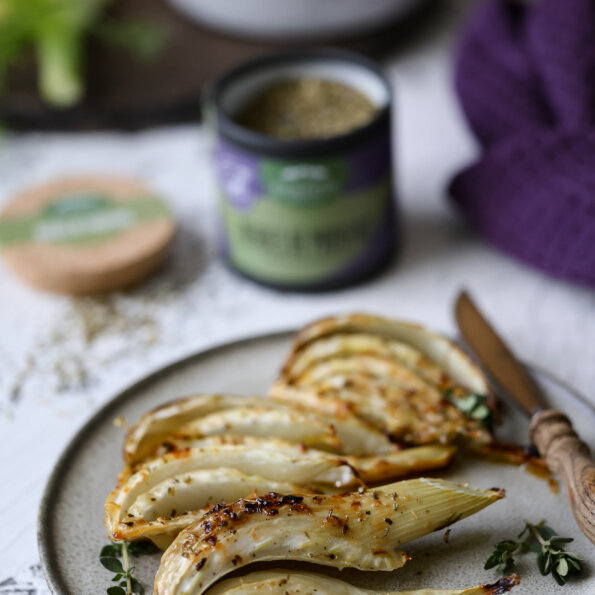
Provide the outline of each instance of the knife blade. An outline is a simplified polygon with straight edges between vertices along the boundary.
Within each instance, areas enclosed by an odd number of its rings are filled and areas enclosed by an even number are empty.
[[[457,298],[455,306],[455,318],[466,343],[474,351],[484,368],[531,417],[529,436],[551,471],[560,475],[564,483],[572,511],[579,527],[591,542],[595,544],[595,464],[591,458],[588,447],[580,439],[574,430],[570,421],[563,413],[547,408],[545,396],[534,380],[481,313],[467,293],[463,291]]]
[[[547,408],[547,403],[543,393],[525,368],[518,360],[512,351],[487,321],[477,308],[467,293],[463,291],[458,297],[455,307],[455,315],[458,326],[466,343],[477,356],[486,370],[509,395],[514,398],[530,416],[539,411]]]

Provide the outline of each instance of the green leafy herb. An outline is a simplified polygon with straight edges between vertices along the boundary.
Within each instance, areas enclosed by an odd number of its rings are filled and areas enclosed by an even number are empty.
[[[116,586],[112,586],[107,589],[108,595],[119,595],[140,594],[144,593],[144,589],[140,581],[133,576],[134,567],[129,566],[129,555],[136,556],[149,555],[158,551],[156,547],[150,542],[133,542],[131,543],[121,542],[107,545],[102,548],[99,558],[101,564],[108,570],[115,574],[111,581],[120,583]]]
[[[515,561],[513,557],[517,552],[519,545],[518,543],[512,540],[505,540],[497,544],[494,551],[486,562],[484,568],[489,569],[498,566],[506,575],[514,569]]]
[[[493,414],[487,403],[487,396],[475,393],[471,393],[462,397],[454,397],[452,389],[446,389],[443,393],[444,398],[450,402],[469,418],[476,420],[483,424],[488,430],[492,431],[494,422],[493,418]]]
[[[81,72],[83,60],[82,54],[85,36],[97,20],[108,0],[15,0],[3,0],[0,13],[0,37],[3,46],[0,50],[0,75],[3,76],[10,65],[25,49],[32,47],[36,53],[39,67],[39,85],[42,96],[51,103],[58,106],[68,106],[74,104],[81,98],[83,90]]]
[[[558,536],[554,530],[547,526],[542,521],[536,524],[525,522],[525,527],[518,536],[519,541],[507,540],[498,543],[494,551],[486,561],[484,568],[489,569],[497,567],[505,573],[508,573],[514,569],[515,563],[514,556],[530,552],[537,553],[537,565],[542,575],[551,574],[559,585],[565,585],[571,576],[580,574],[582,570],[581,556],[564,550],[563,544],[573,542],[572,538]]]
[[[84,92],[84,54],[87,38],[92,34],[118,46],[134,50],[139,56],[150,57],[161,49],[164,39],[157,26],[144,21],[113,24],[106,16],[106,9],[114,0],[0,0],[0,87],[11,65],[28,49],[33,49],[37,59],[40,95],[49,103],[58,107],[71,107],[81,100]]]

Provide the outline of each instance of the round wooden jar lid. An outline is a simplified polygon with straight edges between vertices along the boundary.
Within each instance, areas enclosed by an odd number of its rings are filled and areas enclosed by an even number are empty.
[[[97,294],[122,288],[138,281],[154,270],[162,260],[175,232],[175,225],[172,215],[162,200],[143,184],[134,180],[115,178],[86,177],[60,180],[22,193],[9,203],[0,213],[0,250],[5,261],[16,274],[35,287],[54,292],[77,295]]]

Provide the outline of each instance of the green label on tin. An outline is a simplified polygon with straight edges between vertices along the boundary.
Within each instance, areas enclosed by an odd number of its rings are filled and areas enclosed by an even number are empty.
[[[97,193],[76,193],[62,196],[48,204],[40,211],[28,216],[7,217],[0,220],[0,247],[28,243],[69,244],[88,244],[102,241],[122,233],[139,223],[171,216],[165,204],[155,196],[144,196],[124,201],[116,201],[105,195]]]
[[[227,201],[223,200],[223,215],[228,238],[229,257],[235,266],[246,274],[267,282],[286,284],[313,283],[343,272],[375,242],[390,209],[391,193],[390,179],[386,179],[366,190],[349,194],[332,192],[327,184],[316,198],[298,193],[292,196],[293,187],[273,196],[268,194],[261,197],[247,209],[238,209]]]
[[[333,198],[340,194],[345,187],[348,175],[347,164],[344,159],[335,159],[313,162],[301,163],[282,161],[263,161],[260,166],[261,178],[266,194],[282,201],[286,201],[296,204],[309,204],[319,201]]]

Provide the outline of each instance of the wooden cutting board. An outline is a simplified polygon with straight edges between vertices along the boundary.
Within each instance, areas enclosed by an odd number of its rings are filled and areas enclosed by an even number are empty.
[[[276,51],[282,46],[255,41],[234,39],[199,26],[177,13],[163,0],[123,0],[113,6],[113,18],[118,20],[147,19],[160,23],[167,33],[167,44],[157,57],[149,62],[140,60],[126,51],[108,47],[90,39],[87,55],[87,98],[75,109],[59,110],[48,108],[37,95],[36,67],[33,55],[25,57],[9,73],[5,92],[0,101],[0,121],[9,128],[20,130],[75,130],[111,128],[136,129],[154,125],[196,120],[200,117],[200,93],[204,83],[216,77],[235,64],[268,52]],[[435,22],[444,10],[445,1],[421,2],[416,10],[383,30],[362,38],[346,40],[336,43],[331,40],[322,40],[315,45],[334,45],[348,48],[379,58],[417,38]]]

